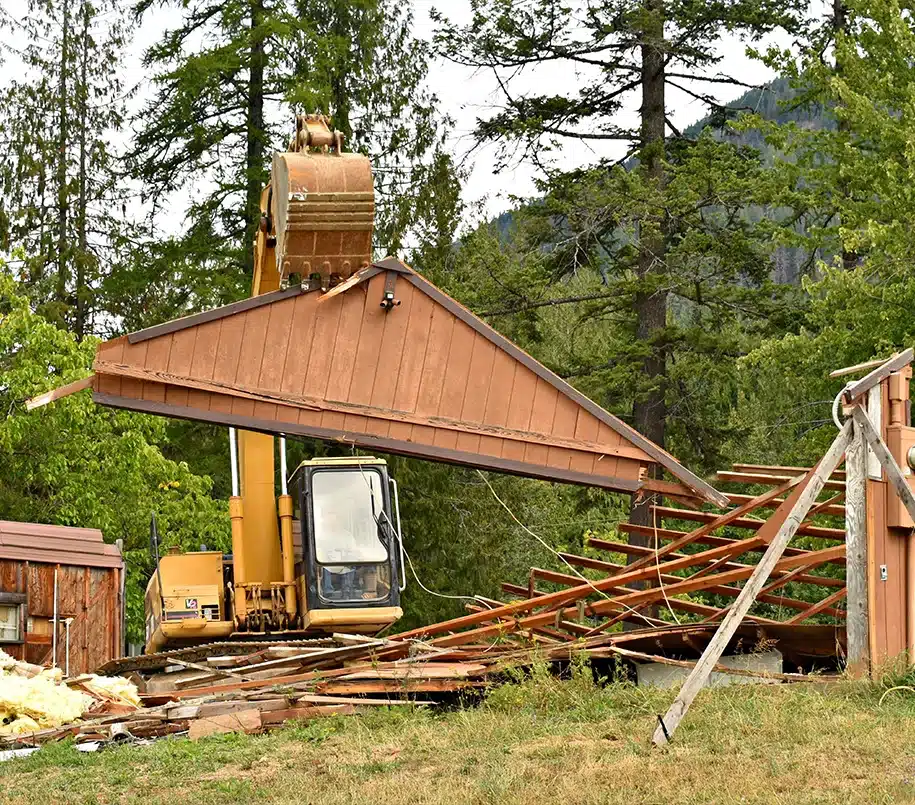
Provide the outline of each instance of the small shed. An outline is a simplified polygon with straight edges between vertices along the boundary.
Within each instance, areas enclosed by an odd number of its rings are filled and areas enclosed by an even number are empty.
[[[124,635],[124,562],[119,546],[105,544],[100,530],[8,521],[0,521],[0,648],[15,658],[36,664],[61,667],[71,675],[89,672],[111,659],[122,656]]]

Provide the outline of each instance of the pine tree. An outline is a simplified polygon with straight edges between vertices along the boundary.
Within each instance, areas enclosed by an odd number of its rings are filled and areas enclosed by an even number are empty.
[[[768,281],[770,267],[765,248],[766,221],[759,227],[742,212],[750,200],[764,204],[772,191],[757,152],[735,145],[725,134],[688,136],[671,123],[670,89],[706,104],[711,124],[720,127],[738,112],[710,97],[709,87],[749,85],[719,72],[717,46],[726,31],[750,43],[774,29],[798,30],[798,4],[776,0],[726,0],[680,3],[663,0],[610,0],[570,5],[552,0],[474,0],[474,17],[466,28],[452,25],[439,16],[438,44],[444,54],[458,63],[496,73],[501,91],[500,107],[478,123],[477,139],[501,145],[504,160],[527,159],[540,168],[540,197],[523,208],[515,240],[522,268],[517,276],[500,278],[511,291],[496,305],[503,313],[540,311],[531,335],[549,318],[567,331],[566,349],[543,348],[553,366],[618,412],[626,406],[634,426],[659,445],[675,441],[678,451],[708,467],[717,459],[728,379],[718,388],[712,385],[724,362],[744,352],[754,331],[767,328],[778,294]],[[558,169],[549,159],[558,150],[605,146],[617,142],[625,144],[622,159],[595,158],[595,165],[572,171]],[[568,71],[568,89],[550,96],[537,91],[536,81],[518,82],[523,73],[544,69]],[[625,112],[630,105],[639,110],[632,126]]]
[[[80,339],[93,330],[100,305],[97,292],[104,273],[116,263],[121,234],[123,188],[118,188],[117,166],[110,143],[124,119],[124,90],[118,68],[127,39],[118,3],[113,0],[30,0],[22,17],[3,16],[3,24],[12,34],[6,47],[8,57],[24,68],[22,77],[9,82],[2,90],[0,133],[9,156],[0,167],[0,243],[5,252],[20,251],[20,276],[34,304],[52,323],[72,329]]]
[[[443,153],[435,98],[426,90],[427,52],[412,36],[410,11],[390,0],[295,0],[201,0],[192,3],[145,0],[136,7],[141,16],[154,6],[180,9],[181,21],[145,53],[144,64],[151,71],[154,93],[138,119],[139,129],[129,161],[156,213],[167,211],[172,234],[148,245],[114,293],[129,302],[121,312],[131,326],[245,295],[253,266],[251,245],[260,217],[260,191],[269,178],[270,152],[287,144],[294,112],[328,112],[350,148],[371,156],[378,194],[376,240],[379,252],[401,252],[415,244],[417,233],[442,221],[437,201],[455,201],[440,189],[443,168],[451,165]],[[174,210],[189,207],[183,227],[174,227]],[[446,186],[455,173],[446,171]]]

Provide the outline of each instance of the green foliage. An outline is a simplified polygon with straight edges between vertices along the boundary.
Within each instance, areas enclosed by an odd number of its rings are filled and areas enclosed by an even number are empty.
[[[910,16],[891,0],[846,3],[847,27],[836,35],[835,58],[841,70],[828,66],[813,47],[802,53],[798,63],[786,67],[811,99],[832,109],[840,125],[814,130],[788,123],[761,126],[768,139],[785,152],[774,167],[792,180],[783,202],[808,222],[802,236],[827,259],[819,264],[820,277],[804,284],[812,304],[798,333],[765,342],[740,364],[740,391],[732,418],[737,437],[729,451],[745,460],[776,460],[789,463],[811,461],[833,436],[830,406],[843,381],[829,381],[828,371],[892,352],[915,343],[911,313],[915,288],[911,266],[913,244],[911,222],[915,216],[915,199],[912,195],[912,142],[915,137],[915,86],[910,55],[915,44],[915,28]]]
[[[504,102],[478,123],[476,139],[500,145],[504,159],[527,159],[538,169],[540,197],[518,213],[515,231],[498,246],[508,259],[493,258],[486,235],[468,237],[456,259],[454,288],[470,304],[486,291],[484,309],[498,314],[497,323],[561,375],[662,445],[666,442],[686,461],[708,470],[720,462],[735,385],[734,360],[768,336],[796,327],[800,295],[771,281],[774,234],[780,227],[769,207],[780,197],[780,187],[755,150],[707,129],[686,135],[671,125],[667,90],[682,91],[708,105],[719,128],[734,112],[708,96],[708,82],[741,84],[717,71],[716,47],[725,32],[751,42],[776,29],[799,30],[802,7],[777,1],[687,4],[637,0],[607,0],[579,8],[551,1],[478,0],[470,24],[456,27],[439,17],[438,45],[455,62],[497,71]],[[618,140],[629,148],[622,160],[596,157],[593,166],[563,171],[550,159],[560,148],[603,147]],[[576,77],[558,94],[546,96],[516,80],[524,71],[567,68]],[[631,104],[640,108],[630,124],[623,112]],[[749,205],[764,214],[747,215]]]
[[[153,205],[151,224],[156,232],[166,223],[176,197],[187,203],[187,222],[179,234],[149,239],[138,247],[131,268],[112,276],[106,290],[118,315],[131,327],[154,323],[245,296],[253,265],[251,246],[260,217],[260,192],[269,179],[271,154],[289,143],[295,112],[324,111],[344,134],[347,148],[371,156],[377,196],[376,250],[385,253],[403,253],[411,242],[422,242],[421,252],[441,252],[457,226],[456,170],[442,148],[444,122],[437,113],[437,99],[427,90],[428,56],[426,45],[413,37],[409,7],[391,0],[217,0],[194,3],[144,0],[135,6],[140,19],[153,7],[173,10],[170,28],[143,55],[154,91],[137,119],[139,130],[127,159],[132,176],[141,183],[144,198]]]
[[[178,792],[199,805],[228,805],[259,800],[283,804],[305,801],[338,804],[384,800],[389,804],[520,805],[534,801],[615,805],[637,802],[747,804],[789,802],[804,805],[843,802],[859,805],[910,801],[912,793],[911,742],[915,735],[915,698],[910,690],[898,690],[883,699],[870,683],[771,685],[740,685],[704,692],[697,698],[670,751],[651,750],[648,739],[676,691],[619,684],[596,688],[578,680],[545,679],[497,690],[482,707],[377,709],[355,716],[321,719],[258,736],[236,735],[213,736],[197,742],[175,737],[146,746],[120,745],[92,754],[78,753],[70,742],[48,744],[32,756],[4,763],[0,769],[5,801],[11,805],[116,802],[168,805]]]
[[[97,342],[89,337],[78,343],[72,335],[53,326],[31,310],[28,302],[0,263],[0,409],[5,417],[0,423],[0,463],[4,468],[4,480],[0,488],[0,518],[99,528],[109,542],[122,539],[128,563],[129,633],[131,640],[143,639],[142,594],[152,565],[147,549],[150,517],[156,512],[164,544],[195,550],[202,543],[224,550],[229,544],[226,506],[210,496],[211,480],[193,474],[186,463],[167,460],[159,449],[166,436],[166,421],[148,416],[100,408],[85,391],[31,412],[24,411],[22,401],[48,389],[88,375]]]
[[[104,278],[120,263],[129,229],[124,191],[115,186],[119,180],[114,142],[124,122],[126,91],[120,69],[127,38],[122,5],[116,0],[28,0],[22,13],[0,15],[0,30],[10,33],[9,41],[0,45],[0,57],[5,50],[18,67],[9,79],[0,80],[0,137],[6,153],[0,169],[0,254],[7,254],[17,245],[25,250],[13,259],[31,301],[50,321],[73,330],[80,337],[105,326],[97,316],[105,307],[98,293]]]

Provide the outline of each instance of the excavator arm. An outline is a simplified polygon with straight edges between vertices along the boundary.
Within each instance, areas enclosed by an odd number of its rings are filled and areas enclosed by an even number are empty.
[[[374,196],[371,168],[367,157],[343,152],[343,134],[332,129],[330,120],[322,115],[299,115],[289,151],[274,155],[270,183],[261,194],[261,218],[254,246],[254,268],[251,297],[279,290],[296,273],[302,282],[320,284],[324,290],[340,283],[371,261]],[[250,610],[262,614],[282,602],[283,612],[270,612],[273,627],[289,628],[299,621],[292,528],[293,502],[282,478],[282,493],[278,498],[275,489],[275,438],[271,435],[239,429],[237,436],[238,485],[230,500],[234,572],[233,598],[236,626],[247,629]],[[271,594],[268,606],[266,595],[282,585],[282,596]],[[285,454],[285,438],[280,441],[281,455]]]

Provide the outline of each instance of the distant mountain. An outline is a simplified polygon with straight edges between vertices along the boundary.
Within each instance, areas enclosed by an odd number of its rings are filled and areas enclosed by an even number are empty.
[[[794,107],[789,103],[798,93],[786,78],[779,78],[760,88],[749,90],[729,104],[729,109],[757,113],[767,120],[775,120],[781,123],[794,122],[801,126],[813,129],[832,128],[835,124],[834,119],[822,109],[814,108],[808,105]],[[809,262],[810,255],[799,248],[779,247],[773,256],[772,279],[778,283],[798,284]],[[764,163],[771,164],[775,157],[775,150],[765,142],[758,131],[739,132],[719,127],[720,136],[732,142],[752,147],[760,152]],[[509,240],[517,211],[508,210],[492,220],[501,239]],[[692,124],[683,131],[684,136],[694,138],[714,122],[710,117],[705,117]],[[746,214],[750,220],[760,220],[766,212],[760,208],[747,207]],[[829,256],[817,255],[825,260]],[[634,166],[637,162],[633,159],[630,164]]]

